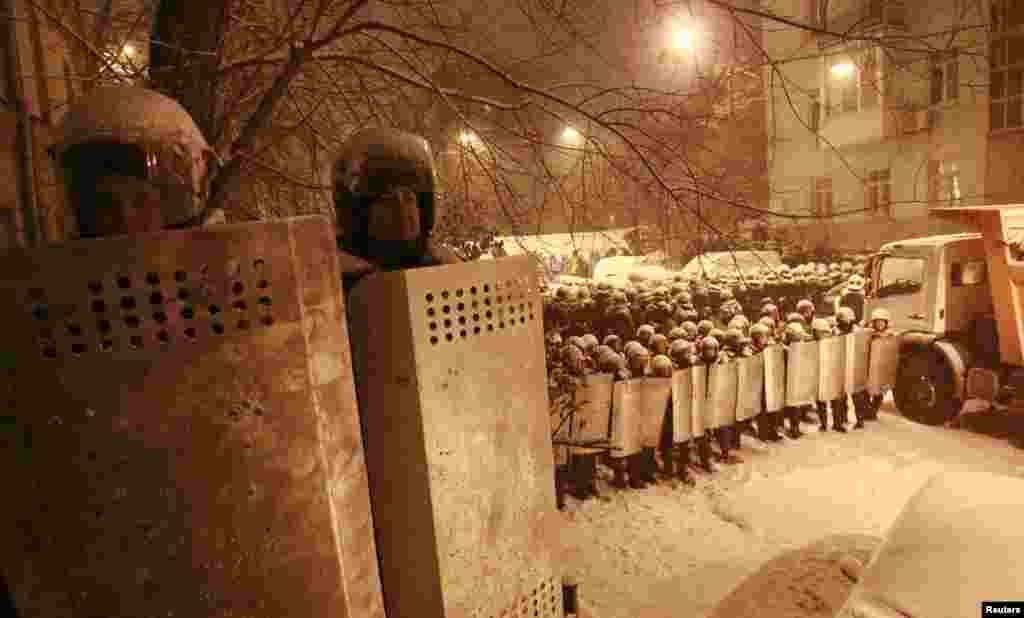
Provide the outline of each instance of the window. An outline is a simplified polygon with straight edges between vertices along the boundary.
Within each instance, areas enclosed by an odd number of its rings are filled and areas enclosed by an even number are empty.
[[[930,105],[936,105],[956,101],[959,93],[959,60],[957,52],[953,51],[933,54],[931,62],[930,95]]]
[[[880,298],[889,296],[913,293],[921,289],[924,280],[925,260],[921,258],[885,257],[881,263],[877,291],[877,296]]]
[[[869,174],[865,184],[866,204],[867,210],[871,213],[887,216],[891,216],[891,180],[890,171],[888,169],[874,171]]]
[[[953,263],[951,266],[951,286],[957,287],[985,284],[986,278],[986,266],[985,262],[980,260],[961,263]]]
[[[826,114],[830,116],[842,113],[860,111],[878,106],[880,83],[875,48],[870,48],[830,59],[825,77],[826,85],[825,91],[826,99],[825,104]]]
[[[1022,76],[1024,72],[1024,6],[1024,0],[998,0],[992,3],[992,40],[990,48],[990,128],[994,131],[1009,128],[1021,127],[1024,123],[1022,115]]]
[[[831,217],[833,214],[833,201],[832,180],[829,178],[818,178],[814,180],[812,195],[812,211],[815,216],[824,217]]]
[[[932,161],[929,165],[929,201],[938,203],[942,206],[960,206],[962,197],[960,171],[957,162],[946,162]]]

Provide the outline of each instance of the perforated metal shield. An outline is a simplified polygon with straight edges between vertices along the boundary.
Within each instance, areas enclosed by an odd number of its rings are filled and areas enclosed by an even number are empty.
[[[556,438],[577,441],[586,441],[607,440],[609,436],[613,393],[613,376],[606,374],[590,374],[582,377],[580,385],[576,388],[575,399],[576,408],[566,423],[562,424]],[[581,455],[603,452],[603,449],[579,447],[569,447],[568,453]]]
[[[796,407],[814,404],[817,400],[819,384],[819,370],[820,366],[818,341],[810,341],[790,344],[787,349],[786,362],[787,367],[786,394],[786,405]]]
[[[0,315],[5,328],[1,385],[7,404],[0,457],[6,491],[16,497],[0,510],[0,566],[23,616],[283,616],[288,614],[384,617],[363,453],[332,225],[322,217],[307,217],[273,222],[219,226],[147,236],[77,241],[49,248],[11,251],[0,257]]]
[[[681,443],[690,440],[693,435],[693,430],[694,389],[692,369],[675,371],[672,380],[673,431],[673,443]]]
[[[755,417],[763,411],[764,402],[765,363],[763,354],[758,354],[753,356],[736,360],[738,375],[738,399],[736,411],[736,420],[746,420]]]
[[[846,385],[848,393],[860,393],[867,389],[869,376],[869,367],[871,339],[870,331],[858,328],[851,333],[845,336],[847,347],[847,360],[846,364],[847,374]]]
[[[869,372],[867,389],[870,394],[875,396],[883,394],[894,387],[897,375],[899,362],[900,337],[894,336],[877,337],[872,340],[869,356]]]
[[[369,474],[388,615],[430,618],[476,616],[487,618],[518,612],[525,603],[547,617],[561,617],[561,605],[549,601],[560,586],[560,519],[555,506],[553,458],[548,405],[541,301],[529,257],[516,257],[368,275],[353,288],[349,298],[353,353],[366,439]]]
[[[735,361],[726,363],[711,365],[708,369],[708,386],[706,414],[708,428],[714,429],[730,425],[735,423],[738,393],[738,365]]]
[[[765,394],[765,412],[776,412],[782,410],[786,404],[786,348],[774,345],[766,348],[762,353],[764,360],[765,378],[764,382]]]
[[[846,336],[835,336],[824,339],[819,342],[819,359],[820,363],[818,401],[831,401],[845,397],[847,393],[846,386]]]
[[[689,370],[692,382],[692,396],[693,405],[691,409],[691,437],[700,437],[705,434],[707,417],[707,367],[703,365],[693,367]]]

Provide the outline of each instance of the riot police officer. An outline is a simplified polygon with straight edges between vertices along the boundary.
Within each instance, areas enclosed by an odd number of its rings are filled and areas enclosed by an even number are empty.
[[[342,254],[342,269],[346,276],[346,288],[350,289],[355,279],[370,270],[396,270],[461,262],[452,252],[435,244],[431,238],[435,223],[440,217],[435,198],[435,175],[433,158],[428,144],[422,137],[394,129],[374,128],[359,131],[345,142],[334,164],[334,198],[339,232],[338,241]],[[353,262],[350,255],[359,261]]]
[[[860,429],[864,427],[864,420],[867,416],[870,403],[867,391],[863,390],[856,393],[851,393],[851,397],[856,418],[854,429]],[[840,334],[846,335],[854,333],[857,329],[857,325],[858,321],[853,309],[849,307],[841,306],[837,313],[837,328]],[[842,408],[841,413],[845,423],[847,416],[849,407],[845,397],[841,403]]]
[[[842,397],[842,405],[839,398],[832,401],[823,401],[819,399],[816,403],[820,426],[819,424],[820,431],[824,432],[828,430],[828,408],[831,404],[833,416],[833,430],[843,433],[847,432],[845,426],[846,421],[845,416],[840,414],[841,407],[845,412],[845,397]],[[828,321],[822,318],[815,318],[812,322],[811,328],[813,337],[817,342],[834,335],[832,328]]]
[[[206,201],[216,157],[190,116],[177,102],[154,91],[133,86],[101,86],[71,104],[61,122],[59,139],[51,151],[64,184],[75,224],[73,235],[79,238],[96,238],[138,233],[149,233],[223,222],[223,212],[206,209]]]
[[[850,308],[854,313],[856,319],[855,321],[859,323],[864,317],[865,294],[865,282],[862,276],[854,274],[850,276],[839,299],[840,306],[845,306]]]
[[[869,326],[872,333],[872,338],[894,336],[894,332],[890,329],[891,317],[887,310],[879,308],[874,310],[871,315]],[[877,420],[877,416],[884,399],[884,393],[879,395],[871,397],[868,412],[867,420]]]
[[[793,406],[785,406],[784,414],[789,424],[788,434],[790,438],[797,439],[803,435],[799,425],[804,412],[801,408]],[[784,333],[784,344],[789,346],[795,343],[806,341],[808,337],[803,327],[800,323],[792,322],[786,325]]]

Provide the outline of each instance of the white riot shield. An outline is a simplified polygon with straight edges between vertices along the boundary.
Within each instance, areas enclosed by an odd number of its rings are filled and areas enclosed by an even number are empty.
[[[738,371],[738,400],[736,412],[737,421],[747,420],[756,416],[762,412],[763,404],[765,369],[765,363],[763,354],[758,354],[750,357],[737,359]]]
[[[642,447],[640,440],[640,423],[642,418],[640,387],[642,379],[631,379],[633,380],[615,382],[613,390],[613,401],[611,431],[611,445],[613,449],[611,456],[616,457],[624,457],[638,453]]]
[[[681,443],[690,440],[693,434],[692,421],[694,405],[694,390],[692,369],[687,369],[674,372],[672,380],[672,415],[673,443]]]
[[[869,365],[871,345],[871,336],[869,331],[859,328],[845,336],[847,357],[846,366],[846,391],[853,394],[859,393],[867,389],[869,376]]]
[[[765,412],[776,412],[781,410],[785,407],[786,395],[786,349],[778,344],[766,348],[762,353],[764,360],[764,370]]]
[[[733,424],[736,420],[736,416],[738,385],[738,365],[735,361],[713,365],[709,368],[708,375],[707,411],[708,428],[715,429]]]
[[[819,381],[819,344],[815,341],[789,344],[787,352],[786,406],[797,407],[815,404],[817,400]]]
[[[846,335],[826,338],[819,342],[819,357],[820,361],[818,401],[831,401],[845,397],[847,393],[846,386]]]
[[[881,395],[894,387],[898,369],[900,338],[895,336],[873,338],[869,358],[869,370],[867,390],[873,396]]]
[[[640,436],[641,446],[647,448],[656,448],[660,445],[672,393],[672,378],[647,377],[642,379],[640,386],[639,400],[642,417]]]
[[[608,440],[612,408],[613,390],[613,376],[606,374],[593,374],[582,377],[575,394],[576,408],[569,420],[562,424],[555,438],[574,442]],[[578,455],[591,454],[603,451],[603,449],[580,447],[568,447],[568,453]]]
[[[707,367],[703,365],[697,365],[688,370],[691,376],[692,388],[691,429],[691,436],[695,438],[703,436],[706,428],[707,408]]]

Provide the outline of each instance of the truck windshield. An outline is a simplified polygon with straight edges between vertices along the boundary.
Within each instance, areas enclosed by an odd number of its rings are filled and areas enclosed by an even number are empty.
[[[924,258],[890,257],[885,257],[881,264],[877,289],[877,295],[881,297],[914,293],[922,288],[924,276],[925,262]]]

